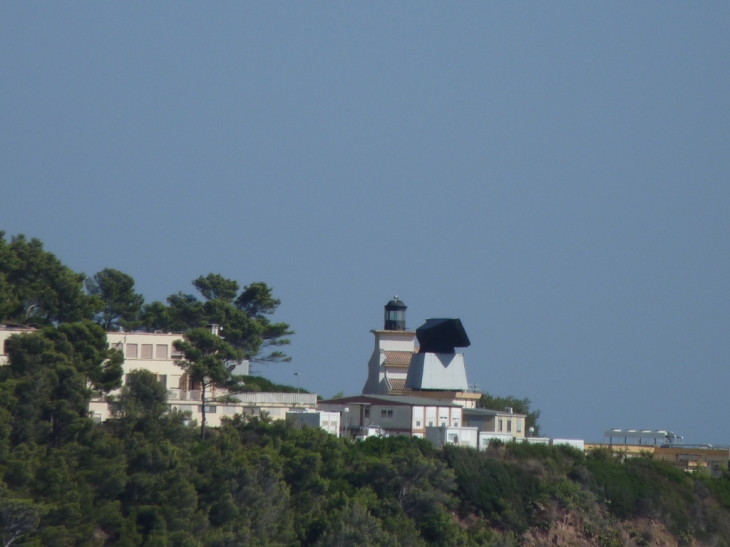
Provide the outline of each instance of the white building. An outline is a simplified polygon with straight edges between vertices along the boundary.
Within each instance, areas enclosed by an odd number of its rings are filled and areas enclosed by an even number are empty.
[[[317,404],[317,409],[341,413],[343,425],[350,437],[359,436],[370,428],[382,430],[384,434],[389,436],[404,435],[425,438],[426,428],[437,426],[458,427],[462,425],[462,407],[457,404],[412,396],[372,395],[359,395],[323,401]]]
[[[18,325],[10,325],[0,324],[0,365],[3,365],[7,363],[7,351],[6,342],[9,337],[16,334],[20,334],[32,332],[36,330],[35,328]]]
[[[407,330],[405,316],[407,307],[397,296],[386,304],[384,312],[384,329],[373,331],[375,347],[368,363],[368,377],[362,391],[363,395],[394,395],[413,396],[449,402],[467,408],[475,408],[481,394],[471,391],[468,386],[463,354],[454,352],[452,347],[442,352],[425,351],[417,345],[418,332],[425,327],[427,331],[433,327],[438,329],[441,322],[458,322],[460,333],[466,338],[459,320],[430,320],[417,331]]]
[[[405,389],[405,385],[412,359],[417,354],[416,341],[416,332],[405,328],[405,314],[406,306],[395,296],[385,307],[384,329],[371,331],[375,338],[375,347],[368,363],[368,377],[362,392],[369,395],[387,395],[395,391],[401,391]]]
[[[291,421],[295,425],[300,428],[304,426],[315,428],[321,428],[327,432],[338,437],[340,436],[341,428],[340,412],[316,411],[306,411],[304,412],[287,412],[286,417],[287,421]]]
[[[480,431],[484,433],[484,438],[493,438],[505,441],[513,440],[517,440],[525,438],[526,428],[526,415],[514,413],[511,408],[507,408],[502,411],[498,411],[489,409],[464,409],[464,426],[475,427]]]
[[[437,449],[447,444],[477,449],[479,446],[479,431],[474,427],[449,427],[444,426],[440,427],[426,427],[426,439],[430,441]]]
[[[110,347],[120,350],[125,358],[123,366],[124,371],[123,384],[127,382],[128,375],[133,371],[143,369],[152,372],[167,389],[170,408],[190,412],[192,419],[200,421],[202,413],[201,391],[175,362],[183,356],[173,348],[173,343],[183,337],[181,333],[110,332],[106,332]],[[226,391],[214,388],[206,393],[206,423],[214,428],[220,425],[222,416],[231,416],[235,414],[246,414],[256,416],[267,415],[273,419],[284,419],[289,411],[314,410],[318,395],[306,393],[275,393],[255,392],[236,394],[237,403],[217,403],[212,400],[219,396],[226,395]],[[0,364],[7,363],[5,341],[14,334],[32,332],[36,330],[28,327],[0,325]],[[109,405],[101,398],[91,400],[89,409],[93,420],[104,421],[110,417]],[[248,361],[241,363],[231,363],[233,374],[248,375]]]
[[[168,400],[170,407],[178,410],[191,412],[192,419],[200,420],[202,412],[201,391],[175,362],[183,356],[173,348],[173,343],[182,338],[182,334],[131,332],[108,332],[107,337],[111,346],[123,352],[125,357],[124,368],[125,376],[134,370],[143,369],[153,372],[168,391]],[[212,400],[218,397],[227,395],[226,391],[213,388],[206,393],[206,422],[209,426],[216,427],[220,425],[222,416],[231,416],[235,414],[246,414],[256,416],[268,415],[271,419],[284,419],[287,412],[315,408],[317,398],[316,394],[300,393],[275,393],[253,392],[236,394],[237,403],[217,403]],[[104,420],[109,416],[108,405],[99,399],[91,403],[90,408],[95,414],[95,419]],[[231,363],[232,373],[245,375],[249,373],[248,361],[241,363]]]

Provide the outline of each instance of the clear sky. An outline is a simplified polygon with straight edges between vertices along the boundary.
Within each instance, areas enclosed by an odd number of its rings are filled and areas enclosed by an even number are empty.
[[[429,317],[461,317],[473,345],[465,350],[469,381],[494,394],[529,397],[541,412],[545,434],[598,441],[607,427],[670,429],[692,442],[730,443],[730,107],[730,2],[246,2],[4,2],[0,4],[0,230],[38,238],[71,268],[90,274],[110,266],[132,275],[148,302],[191,287],[190,280],[213,271],[246,283],[267,281],[283,303],[274,318],[293,325],[292,363],[262,367],[262,375],[292,385],[299,371],[303,387],[324,395],[359,393],[366,379],[373,329],[382,327],[383,305],[396,293],[408,306],[408,327],[416,328]]]

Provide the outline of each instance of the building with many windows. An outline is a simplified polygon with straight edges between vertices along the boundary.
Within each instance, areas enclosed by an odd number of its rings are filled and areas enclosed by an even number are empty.
[[[127,382],[128,375],[133,371],[143,369],[152,372],[167,389],[169,408],[191,412],[191,419],[200,420],[202,409],[200,386],[195,385],[175,362],[182,357],[174,348],[173,343],[183,337],[180,333],[113,332],[106,332],[109,346],[122,352],[125,358],[123,383]],[[206,421],[209,426],[215,427],[220,425],[221,417],[242,414],[258,416],[267,415],[274,419],[284,419],[287,413],[315,409],[318,395],[306,393],[275,393],[255,392],[235,394],[237,401],[232,403],[217,403],[212,400],[228,393],[214,388],[206,394]],[[33,332],[33,328],[22,326],[0,325],[0,364],[7,362],[5,341],[14,334]],[[104,421],[110,417],[109,404],[102,398],[96,398],[91,401],[89,409],[93,420]],[[249,371],[248,361],[231,364],[233,374],[247,375]]]
[[[175,350],[173,343],[181,338],[182,334],[133,332],[108,332],[107,337],[111,346],[123,352],[125,359],[124,366],[125,376],[134,370],[143,369],[153,372],[168,391],[168,400],[170,407],[182,411],[190,411],[192,419],[199,420],[202,413],[200,386],[195,384],[181,368],[174,363],[183,356]],[[317,394],[299,393],[272,393],[256,392],[235,394],[236,403],[216,403],[214,399],[227,395],[227,391],[213,388],[206,394],[206,422],[213,427],[220,426],[221,416],[231,416],[235,414],[245,414],[258,416],[266,414],[273,419],[284,419],[287,412],[316,408]],[[90,409],[98,420],[104,420],[108,417],[109,407],[104,401],[98,400],[91,403]],[[249,362],[245,361],[241,363],[231,363],[231,369],[234,374],[246,376],[249,372]]]
[[[376,428],[386,435],[401,435],[425,438],[426,427],[443,426],[461,427],[463,407],[454,403],[410,396],[376,395],[358,395],[318,402],[317,409],[341,413],[343,426],[351,438],[359,436],[369,429]]]

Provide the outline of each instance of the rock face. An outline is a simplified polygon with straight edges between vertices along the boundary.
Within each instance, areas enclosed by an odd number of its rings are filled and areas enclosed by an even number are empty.
[[[572,510],[557,510],[553,507],[548,511],[555,511],[553,524],[547,531],[533,528],[521,537],[523,547],[543,547],[552,546],[591,547],[699,547],[707,544],[699,543],[689,536],[680,540],[669,532],[663,524],[655,520],[645,519],[635,519],[627,521],[617,521],[604,513],[587,518],[578,511]]]

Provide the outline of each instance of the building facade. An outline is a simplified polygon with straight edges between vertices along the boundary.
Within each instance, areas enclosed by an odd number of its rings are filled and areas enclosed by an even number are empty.
[[[136,370],[146,370],[152,372],[160,383],[166,387],[170,409],[190,412],[191,419],[200,421],[202,414],[201,391],[175,362],[183,357],[175,350],[173,343],[184,336],[178,333],[112,332],[106,332],[110,347],[120,350],[124,356],[122,382],[126,384],[130,373]],[[275,393],[255,392],[235,394],[236,403],[218,403],[213,400],[228,393],[224,390],[214,388],[206,393],[206,423],[214,428],[220,425],[222,417],[238,414],[257,416],[268,416],[273,419],[284,419],[287,413],[315,409],[318,395],[307,393]],[[7,362],[5,342],[11,335],[32,332],[36,329],[22,326],[0,325],[0,365]],[[93,398],[89,406],[90,416],[96,421],[101,422],[111,417],[111,409],[103,397]],[[248,361],[231,364],[233,374],[247,375],[249,371]]]
[[[436,353],[424,352],[417,344],[417,332],[406,328],[406,306],[397,296],[385,305],[384,326],[383,330],[372,330],[375,346],[368,363],[368,376],[362,391],[363,395],[378,395],[413,396],[447,402],[467,408],[475,408],[481,394],[469,389],[464,362],[463,353]]]
[[[357,437],[369,428],[377,428],[387,435],[392,436],[401,435],[425,438],[426,428],[437,426],[460,427],[462,423],[462,407],[456,404],[410,396],[374,395],[359,395],[318,402],[317,409],[341,413],[343,426],[350,437]]]

